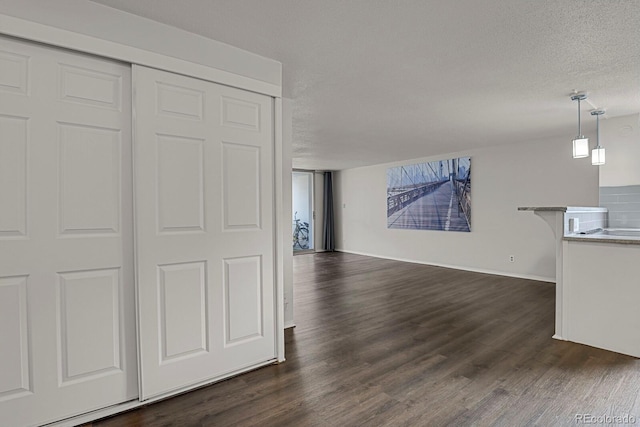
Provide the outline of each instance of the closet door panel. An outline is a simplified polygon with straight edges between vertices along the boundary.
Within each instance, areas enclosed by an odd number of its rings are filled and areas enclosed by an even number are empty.
[[[272,100],[268,97],[225,87],[209,82],[142,67],[134,66],[135,152],[139,327],[140,333],[141,389],[143,400],[226,376],[231,373],[275,358],[273,251],[273,153]]]
[[[41,424],[137,398],[133,264],[132,181],[130,123],[130,68],[123,64],[0,37],[0,236],[0,291],[3,305],[0,343],[12,342],[10,352],[0,358],[0,418],[4,424],[17,426]]]

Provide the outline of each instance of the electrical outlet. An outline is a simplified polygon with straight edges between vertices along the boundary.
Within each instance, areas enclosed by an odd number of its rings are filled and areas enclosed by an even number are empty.
[[[515,262],[515,257],[514,255],[510,255],[509,258],[509,262],[513,262],[511,263]]]

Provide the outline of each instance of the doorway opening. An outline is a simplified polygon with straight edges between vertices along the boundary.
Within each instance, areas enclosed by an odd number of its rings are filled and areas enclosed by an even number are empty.
[[[314,171],[294,170],[292,173],[292,240],[294,254],[307,253],[314,252],[314,222],[315,218],[314,207]]]

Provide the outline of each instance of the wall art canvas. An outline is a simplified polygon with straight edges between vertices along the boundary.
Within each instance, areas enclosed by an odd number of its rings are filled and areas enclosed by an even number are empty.
[[[387,227],[395,229],[405,229],[459,231],[467,232],[471,231],[471,157],[462,157],[452,159],[400,166],[387,169]]]

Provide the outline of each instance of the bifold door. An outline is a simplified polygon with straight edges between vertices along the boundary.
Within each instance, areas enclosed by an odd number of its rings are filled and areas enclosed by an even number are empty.
[[[0,425],[20,426],[41,424],[137,398],[133,263],[130,67],[122,64],[0,37]]]
[[[275,358],[273,167],[273,102],[269,97],[157,70],[133,66],[135,127],[134,141],[138,286],[139,346],[141,366],[141,400],[215,379]]]

